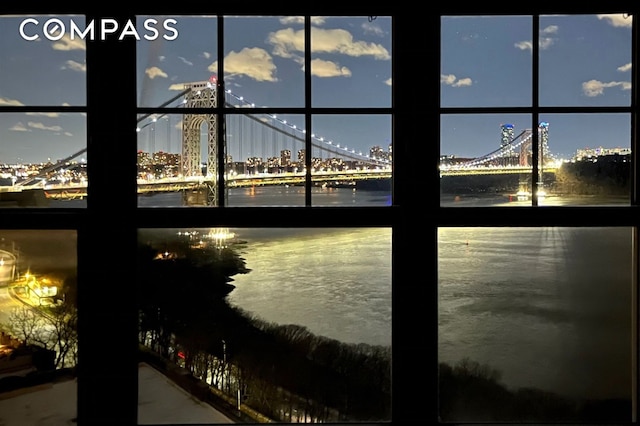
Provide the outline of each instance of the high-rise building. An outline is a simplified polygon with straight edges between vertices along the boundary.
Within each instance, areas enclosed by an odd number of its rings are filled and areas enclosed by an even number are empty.
[[[507,146],[513,141],[514,135],[514,126],[511,124],[502,124],[501,127],[501,140],[500,147],[503,148]]]

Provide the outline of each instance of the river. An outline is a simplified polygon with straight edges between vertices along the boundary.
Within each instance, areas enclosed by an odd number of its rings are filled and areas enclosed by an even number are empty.
[[[511,388],[532,387],[576,397],[611,398],[631,398],[632,358],[632,333],[635,328],[632,313],[633,290],[632,259],[633,236],[631,228],[440,228],[438,235],[438,271],[439,359],[452,364],[466,357],[500,370],[504,384]]]
[[[365,343],[375,345],[391,345],[392,312],[391,307],[392,282],[391,275],[391,228],[331,229],[310,228],[306,229],[292,228],[264,229],[234,229],[241,239],[249,242],[241,252],[251,273],[234,276],[236,288],[229,294],[228,299],[231,303],[257,315],[267,321],[279,324],[296,324],[305,326],[313,333],[349,343]]]

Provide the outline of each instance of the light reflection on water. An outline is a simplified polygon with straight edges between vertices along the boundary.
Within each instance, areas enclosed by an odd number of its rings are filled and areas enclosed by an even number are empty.
[[[632,331],[632,229],[628,228],[440,228],[439,233],[438,265],[439,283],[439,359],[454,365],[464,356],[502,371],[502,382],[510,387],[534,387],[580,397],[631,397]]]
[[[236,288],[227,296],[230,302],[270,322],[281,324],[298,324],[306,327],[313,333],[349,343],[365,343],[375,345],[391,345],[391,230],[386,228],[342,229],[250,229],[234,228],[239,238],[249,242],[241,252],[251,273],[234,276]]]
[[[532,206],[532,199],[524,200],[518,200],[515,196],[507,194],[486,194],[482,195],[470,194],[466,195],[444,194],[440,197],[440,207],[482,207],[486,206],[499,207],[523,207]],[[573,195],[569,196],[563,195],[551,195],[538,198],[538,207],[551,206],[626,206],[630,205],[630,196],[609,196]]]

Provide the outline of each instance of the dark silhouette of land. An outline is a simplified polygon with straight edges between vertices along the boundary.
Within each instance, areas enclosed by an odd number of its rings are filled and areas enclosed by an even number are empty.
[[[283,325],[269,323],[227,303],[226,296],[234,288],[231,277],[239,273],[251,273],[234,248],[194,248],[182,243],[174,243],[169,249],[140,244],[138,254],[138,273],[140,288],[140,342],[169,362],[180,364],[195,377],[234,398],[240,392],[243,403],[275,421],[295,421],[300,418],[315,422],[342,421],[391,421],[391,347],[362,344],[348,344],[311,333],[304,327],[295,324]],[[162,256],[161,252],[173,254]]]
[[[597,400],[569,398],[555,393],[532,388],[520,388],[516,390],[510,390],[500,383],[500,372],[487,365],[478,363],[467,358],[454,365],[439,363],[439,398],[440,420],[455,422],[534,422],[619,423],[631,422],[632,404],[630,399],[611,399]]]

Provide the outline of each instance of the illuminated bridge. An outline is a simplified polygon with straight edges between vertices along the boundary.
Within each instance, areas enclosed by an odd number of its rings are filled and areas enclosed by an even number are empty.
[[[439,168],[441,176],[480,175],[511,174],[532,174],[532,160],[533,133],[530,129],[526,129],[516,136],[508,133],[513,130],[511,125],[503,125],[503,141],[499,148],[485,155],[468,160],[458,162],[453,159],[442,161]],[[538,168],[539,174],[546,173],[555,173],[561,164],[561,160],[556,159],[549,149],[548,142],[548,123],[544,122],[538,126]]]
[[[216,205],[223,194],[219,194],[220,188],[227,189],[246,186],[275,185],[302,185],[309,179],[315,185],[391,178],[391,153],[378,148],[365,153],[348,148],[343,141],[338,142],[313,134],[309,136],[302,127],[273,114],[256,112],[253,108],[250,113],[241,110],[254,105],[226,89],[220,97],[217,90],[223,90],[214,76],[207,81],[186,83],[180,92],[158,107],[167,109],[168,113],[142,114],[138,117],[138,193],[186,191],[199,191],[205,205]],[[39,174],[17,183],[12,187],[2,187],[0,191],[17,191],[42,188],[48,198],[67,199],[86,197],[86,182],[61,182],[51,178],[57,172],[69,167],[70,161],[87,151],[83,149],[42,170]],[[225,114],[206,114],[206,109],[216,108],[220,99],[224,99]],[[309,140],[311,148],[310,160],[305,148]],[[299,120],[305,116],[298,114]]]

